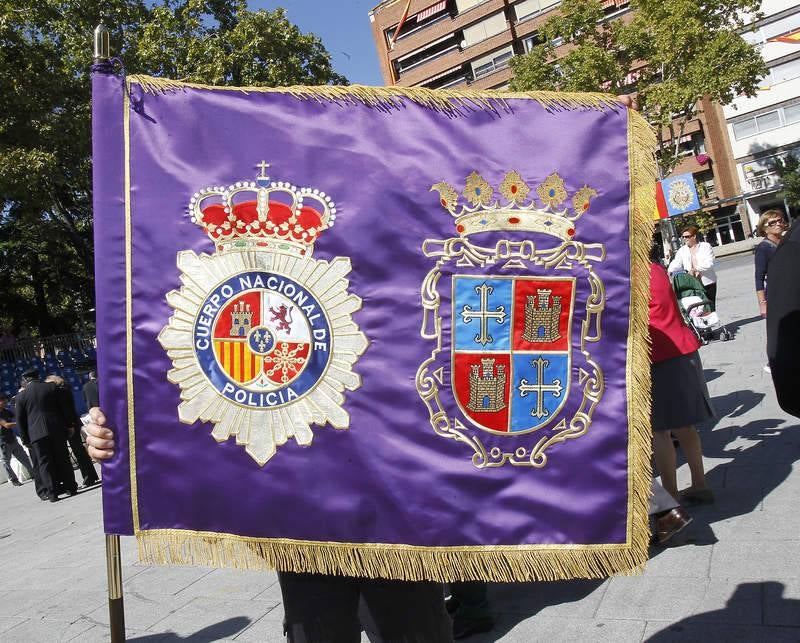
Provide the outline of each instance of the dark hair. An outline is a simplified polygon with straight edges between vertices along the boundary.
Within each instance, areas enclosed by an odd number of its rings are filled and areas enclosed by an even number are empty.
[[[9,399],[7,395],[4,393],[0,392],[0,401],[6,401]]]
[[[39,379],[39,374],[38,370],[34,368],[30,368],[22,373],[22,378],[26,380],[35,380]]]
[[[699,231],[698,227],[694,225],[690,225],[685,227],[681,230],[681,234],[688,232],[693,236],[697,236],[697,235]]]

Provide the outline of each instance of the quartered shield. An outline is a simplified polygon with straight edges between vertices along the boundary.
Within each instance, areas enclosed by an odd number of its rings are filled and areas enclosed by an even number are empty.
[[[481,276],[455,275],[453,279],[452,346],[452,388],[459,408],[475,427],[496,433],[523,434],[544,427],[556,417],[568,398],[571,385],[571,333],[575,294],[575,278]]]

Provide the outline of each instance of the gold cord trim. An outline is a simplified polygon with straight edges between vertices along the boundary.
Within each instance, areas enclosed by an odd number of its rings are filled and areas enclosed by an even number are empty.
[[[656,139],[654,131],[639,112],[628,110],[628,135],[630,194],[630,212],[631,292],[627,371],[629,442],[629,502],[631,555],[643,566],[648,557],[650,534],[648,508],[652,477],[651,381],[649,347],[650,254],[653,226],[652,214],[656,208],[655,193],[657,170],[655,157]]]
[[[134,400],[132,305],[132,233],[131,210],[130,133],[130,85],[126,83],[123,95],[124,168],[125,212],[126,318],[126,364],[127,410],[129,450],[129,462],[131,487],[132,520],[134,532],[138,532],[140,528],[138,504],[138,492],[136,470],[135,417]]]
[[[202,565],[249,570],[272,570],[408,580],[434,580],[438,581],[479,580],[506,582],[561,580],[576,578],[603,578],[612,573],[626,575],[638,573],[641,564],[632,559],[628,544],[420,547],[400,544],[319,542],[282,539],[251,538],[227,534],[165,529],[141,531],[136,534],[140,561],[145,564],[164,565]]]
[[[509,92],[493,90],[435,90],[419,87],[387,87],[354,85],[344,86],[332,85],[275,87],[238,87],[205,85],[143,75],[131,75],[127,77],[128,83],[137,83],[145,93],[155,94],[186,89],[197,89],[251,93],[276,93],[290,95],[301,100],[325,101],[345,105],[363,104],[375,108],[401,108],[404,99],[431,109],[454,112],[460,109],[490,111],[495,113],[512,110],[506,101],[512,99],[534,100],[547,109],[577,109],[616,110],[625,109],[616,95],[601,93],[577,93],[544,91],[522,92]]]

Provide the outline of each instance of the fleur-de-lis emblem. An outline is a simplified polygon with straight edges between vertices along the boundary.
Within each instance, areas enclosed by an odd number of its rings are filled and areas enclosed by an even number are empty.
[[[576,214],[581,214],[585,212],[589,209],[591,199],[597,196],[597,191],[585,185],[573,196],[572,202],[574,210]]]
[[[538,186],[537,193],[546,206],[554,209],[562,203],[567,197],[567,193],[565,188],[563,179],[558,174],[554,172],[546,178],[544,182]]]
[[[515,203],[518,205],[524,202],[530,192],[530,188],[522,178],[518,171],[512,170],[507,173],[503,181],[499,187],[499,191],[507,201]]]
[[[466,199],[474,206],[483,205],[488,205],[492,202],[493,189],[483,177],[474,170],[467,178],[465,188],[463,194]]]

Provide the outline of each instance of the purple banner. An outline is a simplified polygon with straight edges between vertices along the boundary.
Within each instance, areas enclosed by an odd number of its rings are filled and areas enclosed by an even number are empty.
[[[644,121],[607,97],[563,94],[455,97],[348,88],[308,88],[291,92],[192,87],[152,79],[94,74],[94,143],[98,334],[101,397],[120,449],[103,471],[105,531],[138,536],[144,561],[198,563],[404,578],[515,580],[605,575],[635,569],[646,560],[649,477],[649,387],[646,344],[648,220],[653,210],[652,136]]]

